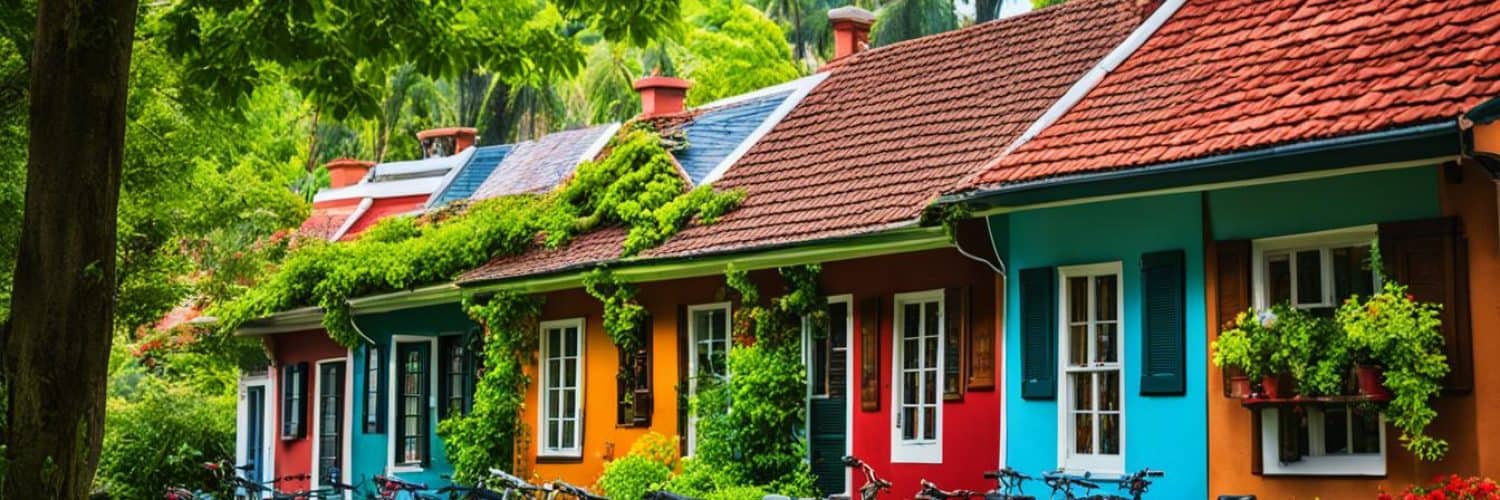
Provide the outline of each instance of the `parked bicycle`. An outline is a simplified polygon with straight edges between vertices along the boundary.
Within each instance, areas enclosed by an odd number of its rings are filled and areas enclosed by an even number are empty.
[[[610,500],[606,497],[596,495],[584,488],[573,485],[561,480],[555,480],[543,486],[547,493],[546,500],[553,500],[559,498],[570,498],[578,500]]]
[[[436,500],[440,497],[429,494],[430,488],[424,483],[409,481],[393,476],[376,475],[372,479],[376,487],[374,498],[381,500]]]
[[[1050,498],[1055,499],[1061,498],[1067,500],[1096,500],[1091,491],[1100,489],[1100,485],[1090,479],[1090,474],[1072,475],[1060,469],[1056,471],[1048,472],[1043,474],[1043,481],[1051,490]],[[1081,488],[1085,491],[1082,497],[1074,493],[1075,488]]]
[[[1155,478],[1164,477],[1164,471],[1153,470],[1146,468],[1127,476],[1121,477],[1118,481],[1119,488],[1129,494],[1129,496],[1113,495],[1106,495],[1100,496],[1101,500],[1141,500],[1144,494],[1152,483],[1151,478]]]
[[[918,500],[966,500],[979,495],[979,493],[969,490],[962,489],[956,490],[943,490],[933,483],[925,479],[920,481],[920,490],[914,498]]]
[[[1164,477],[1164,472],[1147,468],[1116,479],[1094,479],[1087,473],[1080,476],[1068,474],[1060,470],[1044,474],[1044,480],[1052,490],[1052,498],[1056,499],[1060,493],[1067,500],[1141,500],[1151,484],[1151,478]],[[1130,496],[1114,494],[1093,494],[1092,491],[1102,488],[1098,482],[1108,482],[1117,483],[1118,487]],[[1084,488],[1084,496],[1078,496],[1073,493],[1073,488]]]
[[[999,470],[983,472],[983,478],[996,481],[996,488],[985,493],[984,500],[1035,500],[1034,496],[1024,494],[1022,490],[1022,483],[1033,479],[1033,478],[1008,467]]]
[[[306,480],[311,476],[304,474],[299,474],[276,477],[264,482],[242,477],[240,473],[247,473],[255,470],[253,465],[232,466],[226,461],[208,462],[202,465],[213,477],[213,483],[219,486],[221,490],[190,490],[180,487],[167,487],[164,496],[167,500],[209,500],[242,494],[246,496],[261,497],[269,496],[272,500],[296,500],[300,498],[293,494],[276,489],[275,485],[280,482]]]

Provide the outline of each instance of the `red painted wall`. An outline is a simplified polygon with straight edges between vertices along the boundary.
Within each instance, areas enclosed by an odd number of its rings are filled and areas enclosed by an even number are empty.
[[[329,339],[325,331],[320,329],[267,336],[264,340],[273,358],[272,372],[273,382],[270,397],[273,401],[270,407],[275,413],[275,426],[268,430],[276,440],[273,450],[276,477],[298,474],[312,474],[312,398],[317,386],[316,362],[323,359],[348,357],[348,350]],[[293,440],[281,440],[281,385],[280,366],[302,362],[308,363],[308,393],[303,417],[306,424],[304,437]],[[310,480],[279,482],[276,488],[284,490],[310,489]]]
[[[1000,452],[1001,384],[999,378],[1002,370],[996,286],[998,278],[994,272],[984,265],[966,258],[949,248],[922,252],[827,263],[823,267],[823,286],[827,295],[853,294],[854,334],[852,345],[855,363],[849,369],[854,386],[849,403],[854,412],[852,441],[854,455],[874,467],[878,475],[894,483],[892,498],[911,498],[918,490],[920,480],[927,479],[946,489],[988,490],[994,486],[982,478],[983,471],[999,468]],[[963,400],[944,402],[942,413],[943,456],[940,464],[891,463],[892,402],[893,294],[965,286],[970,287],[969,314],[970,335],[990,335],[994,346],[995,389],[966,391]],[[859,397],[861,356],[861,305],[870,297],[880,297],[880,409],[869,413],[862,410]],[[863,484],[863,475],[855,475],[854,489]]]
[[[381,219],[393,215],[405,213],[421,208],[425,203],[429,195],[424,194],[420,195],[375,199],[370,206],[351,226],[341,240],[352,240],[358,234],[372,226]]]

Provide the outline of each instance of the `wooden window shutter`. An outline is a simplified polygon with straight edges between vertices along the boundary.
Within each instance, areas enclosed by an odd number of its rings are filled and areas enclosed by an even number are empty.
[[[1442,304],[1441,318],[1447,358],[1451,369],[1444,381],[1444,388],[1451,392],[1469,392],[1473,386],[1472,332],[1470,322],[1468,289],[1467,244],[1462,231],[1461,221],[1456,216],[1379,224],[1379,245],[1385,271],[1392,278],[1408,287],[1408,292],[1421,301]]]
[[[1021,270],[1020,276],[1022,371],[1022,398],[1047,400],[1056,398],[1057,340],[1056,320],[1058,315],[1055,290],[1056,282],[1055,269],[1050,267]]]
[[[617,379],[617,425],[625,427],[649,427],[654,404],[651,380],[652,352],[651,339],[652,322],[650,316],[646,315],[637,326],[636,335],[642,346],[634,352],[617,349],[619,356],[618,368],[621,374]],[[627,400],[633,403],[627,404]]]
[[[1250,240],[1224,240],[1213,243],[1216,260],[1215,279],[1217,296],[1216,301],[1216,328],[1211,333],[1215,338],[1221,331],[1231,328],[1238,314],[1250,308],[1252,303],[1252,245]],[[1228,368],[1222,370],[1224,396],[1231,397],[1231,378],[1242,375],[1238,369]]]
[[[681,303],[677,308],[677,372],[678,377],[677,398],[677,424],[679,447],[679,455],[687,455],[688,417],[689,407],[688,392],[689,388],[688,377],[688,353],[690,338],[690,319],[687,306]]]
[[[968,287],[953,287],[944,290],[944,372],[943,399],[947,401],[961,401],[964,395],[967,366],[966,348],[969,318],[968,313]]]
[[[860,347],[860,396],[861,410],[868,412],[878,411],[880,407],[880,317],[881,297],[870,297],[860,302],[859,319]]]
[[[1141,258],[1143,338],[1143,365],[1140,393],[1144,395],[1181,395],[1186,393],[1185,353],[1185,252],[1181,249],[1144,254]]]

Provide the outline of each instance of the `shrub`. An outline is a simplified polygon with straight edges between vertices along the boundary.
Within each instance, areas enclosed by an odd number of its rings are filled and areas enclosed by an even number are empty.
[[[107,404],[105,433],[96,480],[98,487],[114,498],[158,498],[166,485],[208,490],[217,487],[201,465],[205,462],[230,459],[234,453],[235,398],[233,394],[204,394],[189,387],[147,376],[137,387],[137,400],[111,396]]]
[[[597,484],[598,489],[613,500],[639,500],[655,485],[667,481],[672,471],[665,465],[646,455],[629,454],[607,464]]]
[[[1465,478],[1455,474],[1446,477],[1438,476],[1433,479],[1433,484],[1428,486],[1408,485],[1398,494],[1387,493],[1382,487],[1377,499],[1382,500],[1471,500],[1500,498],[1500,488],[1495,481],[1487,478],[1473,477]]]
[[[667,436],[654,432],[650,432],[635,441],[628,452],[629,456],[641,456],[662,464],[671,470],[676,470],[679,464],[679,447],[677,438]]]

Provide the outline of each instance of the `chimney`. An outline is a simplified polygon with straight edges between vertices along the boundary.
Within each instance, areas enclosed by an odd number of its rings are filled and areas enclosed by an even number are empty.
[[[683,111],[686,91],[691,87],[691,83],[685,80],[673,77],[657,76],[650,76],[639,79],[634,83],[634,87],[641,96],[643,116],[648,117],[673,114]]]
[[[424,158],[446,157],[462,151],[474,145],[478,129],[466,127],[448,127],[425,130],[416,134],[422,147]]]
[[[371,162],[350,158],[340,158],[331,161],[325,165],[330,177],[330,188],[342,188],[358,183],[375,164]]]
[[[835,61],[866,49],[869,41],[869,32],[876,19],[870,11],[850,5],[828,11],[828,15],[834,34]]]

